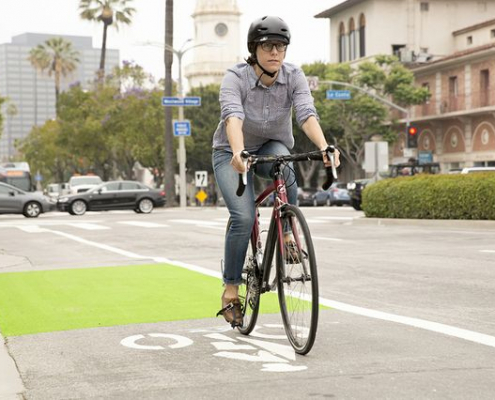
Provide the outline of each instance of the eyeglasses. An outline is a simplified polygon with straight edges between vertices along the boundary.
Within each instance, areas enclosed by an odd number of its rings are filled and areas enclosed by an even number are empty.
[[[278,42],[262,42],[261,45],[262,50],[266,52],[271,52],[273,49],[273,47],[276,47],[277,51],[280,52],[285,52],[287,47],[287,44]]]

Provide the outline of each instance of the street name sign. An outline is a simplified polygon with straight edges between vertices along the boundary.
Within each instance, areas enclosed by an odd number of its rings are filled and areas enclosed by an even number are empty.
[[[201,97],[187,97],[183,98],[177,97],[162,97],[162,106],[201,106]]]
[[[351,94],[349,90],[327,90],[326,93],[326,98],[332,100],[350,100],[351,98]]]
[[[174,136],[190,136],[191,134],[191,130],[190,121],[186,120],[184,121],[174,121],[173,125],[174,127]]]

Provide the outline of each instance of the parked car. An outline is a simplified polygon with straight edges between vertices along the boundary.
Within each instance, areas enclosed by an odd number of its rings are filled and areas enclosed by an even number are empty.
[[[55,202],[50,200],[42,194],[38,192],[26,192],[11,185],[0,182],[0,214],[22,214],[28,218],[36,218],[41,214],[55,209]]]
[[[495,167],[465,167],[467,168],[463,168],[460,173],[463,174],[480,173],[493,172],[491,173],[495,172]]]
[[[329,201],[328,205],[332,206],[335,205],[337,206],[350,205],[351,201],[349,193],[347,189],[347,184],[340,182],[334,182],[328,190],[329,196]]]
[[[70,178],[68,183],[69,189],[69,194],[73,194],[86,192],[86,191],[99,185],[103,182],[100,177],[96,175],[75,175]]]
[[[314,203],[313,198],[317,190],[312,188],[302,188],[298,187],[297,204],[299,206],[313,206]]]
[[[66,211],[73,215],[83,215],[87,211],[102,211],[124,209],[131,209],[138,213],[151,213],[154,207],[163,207],[166,201],[164,190],[153,189],[139,182],[133,181],[109,181],[95,187],[85,192],[66,196],[59,196],[57,203],[57,208],[61,211]]]

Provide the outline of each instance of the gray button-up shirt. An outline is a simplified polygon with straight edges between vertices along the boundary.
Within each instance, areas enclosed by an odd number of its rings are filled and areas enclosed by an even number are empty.
[[[260,83],[256,86],[257,77],[253,67],[245,63],[229,68],[223,79],[220,90],[221,120],[213,136],[213,148],[231,150],[226,133],[225,121],[230,117],[236,117],[243,120],[243,132],[245,149],[249,151],[257,150],[265,143],[270,140],[279,140],[290,149],[294,146],[294,139],[292,129],[292,107],[294,109],[297,122],[300,126],[311,116],[318,118],[313,99],[304,72],[297,66],[287,63],[283,63],[276,80],[269,88]]]

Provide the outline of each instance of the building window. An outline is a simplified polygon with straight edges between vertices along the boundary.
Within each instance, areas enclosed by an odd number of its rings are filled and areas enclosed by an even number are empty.
[[[449,96],[448,111],[456,111],[457,109],[458,84],[458,80],[457,76],[452,76],[450,77],[449,78]]]
[[[490,34],[491,38],[495,38],[495,29],[492,29],[490,32]]]
[[[485,107],[489,105],[489,88],[490,84],[489,79],[489,69],[485,69],[480,71],[480,107]]]
[[[471,36],[467,36],[467,43],[468,45],[472,45],[473,43],[473,37]]]
[[[354,19],[352,17],[349,22],[349,58],[351,61],[357,58],[357,50],[356,45],[357,35],[356,35]]]
[[[339,62],[345,62],[346,60],[346,41],[345,28],[344,23],[341,23],[339,29],[339,44],[338,42],[339,48]]]
[[[423,11],[429,11],[429,3],[427,2],[421,2],[420,5],[420,10]]]
[[[401,50],[406,48],[406,45],[400,44],[402,45],[392,45],[392,54],[400,59],[401,59]]]
[[[365,19],[364,14],[361,14],[359,22],[359,56],[361,57],[365,57],[365,27],[366,23]]]

